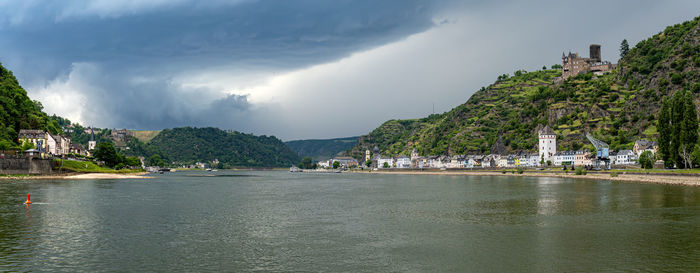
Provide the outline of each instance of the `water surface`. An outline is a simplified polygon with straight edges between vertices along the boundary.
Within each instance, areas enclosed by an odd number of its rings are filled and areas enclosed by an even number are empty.
[[[599,271],[700,271],[700,187],[638,184],[553,178],[385,175],[361,174],[306,174],[271,172],[170,173],[146,180],[0,181],[0,271],[240,271],[447,272],[484,271],[496,272]],[[27,192],[31,194],[34,205],[22,205]]]

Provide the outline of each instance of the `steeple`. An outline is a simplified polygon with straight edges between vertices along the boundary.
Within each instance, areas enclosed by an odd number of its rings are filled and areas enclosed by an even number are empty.
[[[94,141],[94,132],[92,128],[90,127],[91,136],[90,137],[90,141]]]

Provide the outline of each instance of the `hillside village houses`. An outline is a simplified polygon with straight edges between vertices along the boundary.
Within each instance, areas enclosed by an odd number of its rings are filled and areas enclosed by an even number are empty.
[[[558,151],[555,132],[548,125],[538,131],[538,153],[521,152],[517,154],[497,155],[456,155],[450,156],[444,155],[420,156],[414,148],[409,156],[402,155],[395,157],[384,156],[378,153],[378,148],[375,147],[375,153],[371,164],[377,168],[416,168],[453,169],[466,168],[470,169],[479,168],[514,168],[521,167],[530,168],[550,166],[564,166],[575,167],[582,166],[591,168],[595,165],[596,157],[595,153],[588,150],[568,151]],[[636,164],[640,154],[645,151],[649,151],[655,154],[659,148],[655,141],[636,140],[633,150],[622,150],[616,153],[612,151],[609,156],[612,165],[622,166]],[[365,160],[369,159],[370,151],[365,150]]]
[[[18,135],[18,140],[21,145],[28,142],[33,144],[35,148],[33,150],[39,155],[44,158],[51,156],[62,156],[71,153],[71,147],[75,147],[71,143],[71,139],[62,135],[55,135],[41,130],[21,129]]]

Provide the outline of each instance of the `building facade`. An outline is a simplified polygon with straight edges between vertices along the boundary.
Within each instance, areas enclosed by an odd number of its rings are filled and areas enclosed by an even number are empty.
[[[556,136],[554,132],[549,126],[545,126],[542,130],[540,130],[538,134],[539,142],[538,148],[539,154],[540,159],[544,161],[544,165],[548,161],[553,161],[553,156],[557,153]]]

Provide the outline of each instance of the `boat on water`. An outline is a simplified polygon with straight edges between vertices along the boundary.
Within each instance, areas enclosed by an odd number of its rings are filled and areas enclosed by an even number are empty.
[[[289,173],[290,172],[294,173],[297,172],[301,172],[303,171],[299,168],[295,166],[294,166],[290,167]]]

